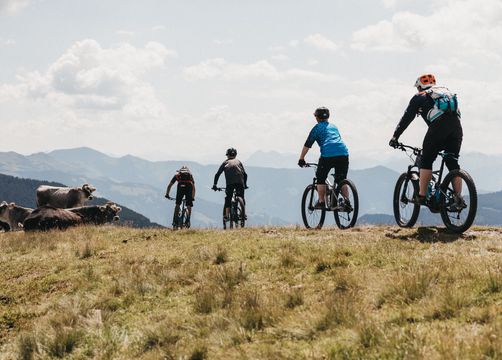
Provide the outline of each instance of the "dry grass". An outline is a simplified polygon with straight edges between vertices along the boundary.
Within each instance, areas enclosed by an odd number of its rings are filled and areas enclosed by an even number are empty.
[[[298,229],[248,229],[224,232],[215,230],[196,231],[138,230],[108,227],[83,227],[61,232],[40,234],[0,233],[0,359],[85,358],[102,359],[176,359],[263,358],[286,359],[381,359],[459,359],[502,358],[502,231],[497,228],[478,228],[460,237],[429,228],[403,230],[393,227],[364,227],[342,232],[336,229],[313,231]]]

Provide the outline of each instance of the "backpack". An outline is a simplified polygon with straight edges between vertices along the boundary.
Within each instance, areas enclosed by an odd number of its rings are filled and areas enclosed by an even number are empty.
[[[427,118],[429,122],[432,122],[444,114],[449,114],[454,113],[460,116],[460,112],[458,106],[457,95],[451,92],[448,88],[440,86],[433,86],[424,92],[431,97],[434,102],[434,106],[427,114]]]
[[[192,180],[192,176],[189,170],[187,169],[180,169],[177,174],[177,180],[180,181],[190,181]]]

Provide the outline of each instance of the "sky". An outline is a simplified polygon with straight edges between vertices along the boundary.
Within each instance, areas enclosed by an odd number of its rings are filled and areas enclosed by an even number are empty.
[[[315,124],[313,112],[319,105],[328,107],[353,158],[368,158],[377,163],[396,155],[388,142],[410,99],[416,91],[413,85],[419,74],[433,72],[438,82],[458,94],[464,132],[463,151],[502,155],[502,125],[498,107],[502,102],[502,0],[354,0],[350,1],[326,0],[212,0],[142,0],[0,0],[0,120],[3,134],[0,151],[15,151],[23,154],[84,146],[117,156],[131,154],[151,160],[190,160],[204,163],[223,159],[227,147],[235,147],[243,160],[257,150],[299,154],[308,133]],[[420,146],[427,128],[423,120],[417,118],[401,138],[404,142]],[[316,147],[310,155],[313,160],[319,153]]]

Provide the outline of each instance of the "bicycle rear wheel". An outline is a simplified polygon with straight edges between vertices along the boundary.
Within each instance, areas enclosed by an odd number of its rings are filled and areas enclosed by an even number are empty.
[[[464,170],[459,169],[449,172],[446,176],[441,185],[441,217],[447,229],[456,233],[462,233],[470,228],[475,218],[477,210],[477,192],[474,181],[468,173]],[[459,200],[454,188],[454,181],[458,181],[458,183],[461,187],[461,197]]]
[[[393,208],[395,220],[400,227],[410,227],[414,226],[418,218],[420,210],[420,205],[412,202],[414,195],[419,193],[419,187],[418,180],[414,180],[410,179],[408,173],[402,173],[396,183],[393,198]]]
[[[306,187],[303,193],[301,207],[302,217],[304,224],[306,228],[314,228],[318,229],[322,228],[325,218],[326,209],[315,209],[314,205],[318,202],[319,198],[317,190],[317,187],[311,184]]]
[[[233,208],[233,213],[231,217],[231,222],[230,227],[236,227],[236,228],[245,226],[245,208],[244,201],[241,197],[237,197],[236,199],[236,203],[232,204]]]
[[[356,223],[358,214],[359,206],[359,202],[358,193],[354,183],[350,179],[345,179],[341,181],[335,192],[336,200],[336,207],[338,209],[334,211],[334,215],[335,221],[337,225],[340,229],[347,229],[353,227]],[[341,190],[344,186],[347,190],[348,194],[347,198],[343,197]]]
[[[181,218],[182,214],[181,213],[181,209],[177,209],[179,210],[177,212],[176,209],[173,215],[173,221],[172,226],[174,230],[178,230],[177,229],[182,227],[181,222]]]
[[[226,219],[225,212],[225,206],[223,209],[222,219],[223,227],[224,230],[227,229],[227,225],[229,226],[230,225],[229,223],[228,225],[229,221],[230,220]]]

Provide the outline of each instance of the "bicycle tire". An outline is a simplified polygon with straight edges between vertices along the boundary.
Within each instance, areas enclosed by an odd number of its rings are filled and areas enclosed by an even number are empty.
[[[245,225],[245,208],[244,201],[241,197],[237,197],[233,215],[232,218],[233,223],[231,226],[232,228],[232,225],[237,228],[239,227],[243,228]]]
[[[441,209],[440,211],[443,222],[448,230],[457,233],[462,233],[469,229],[473,223],[477,212],[477,190],[473,179],[465,170],[460,169],[456,170],[453,170],[448,173],[441,184]],[[468,199],[469,207],[465,221],[461,224],[457,225],[452,223],[452,219],[449,215],[448,204],[450,193],[454,190],[447,187],[455,177],[459,177],[465,181],[469,194],[465,199]],[[458,216],[460,216],[462,210],[458,212]]]
[[[409,186],[410,182],[413,188],[413,192],[410,197],[408,193],[406,195],[406,200],[411,200],[419,191],[419,187],[418,180],[414,180],[409,177],[408,173],[402,173],[399,177],[396,183],[394,191],[393,200],[393,210],[395,219],[397,224],[401,227],[413,227],[415,224],[418,218],[420,210],[420,205],[410,202],[406,203],[402,201],[402,197],[404,193],[409,188],[403,189],[403,185]],[[403,216],[404,210],[406,207],[411,210],[411,214],[407,217]],[[409,207],[407,206],[412,205]]]
[[[313,228],[320,229],[322,228],[325,219],[326,209],[314,209],[312,208],[318,198],[317,192],[317,188],[311,184],[305,188],[302,198],[301,207],[302,217],[305,227],[309,229]],[[311,194],[312,196],[312,202],[311,199]]]
[[[341,181],[335,192],[336,198],[338,201],[340,193],[342,186],[348,186],[352,195],[352,199],[351,204],[353,209],[351,212],[352,214],[350,218],[350,212],[344,212],[336,210],[334,211],[334,215],[335,221],[337,225],[340,229],[347,229],[355,226],[357,221],[359,206],[359,202],[358,193],[357,189],[355,185],[350,179],[345,179]],[[339,203],[337,200],[337,204]]]
[[[225,215],[225,206],[223,209],[222,221],[223,225],[223,229],[226,230],[227,228],[227,224],[228,220],[226,220]]]

